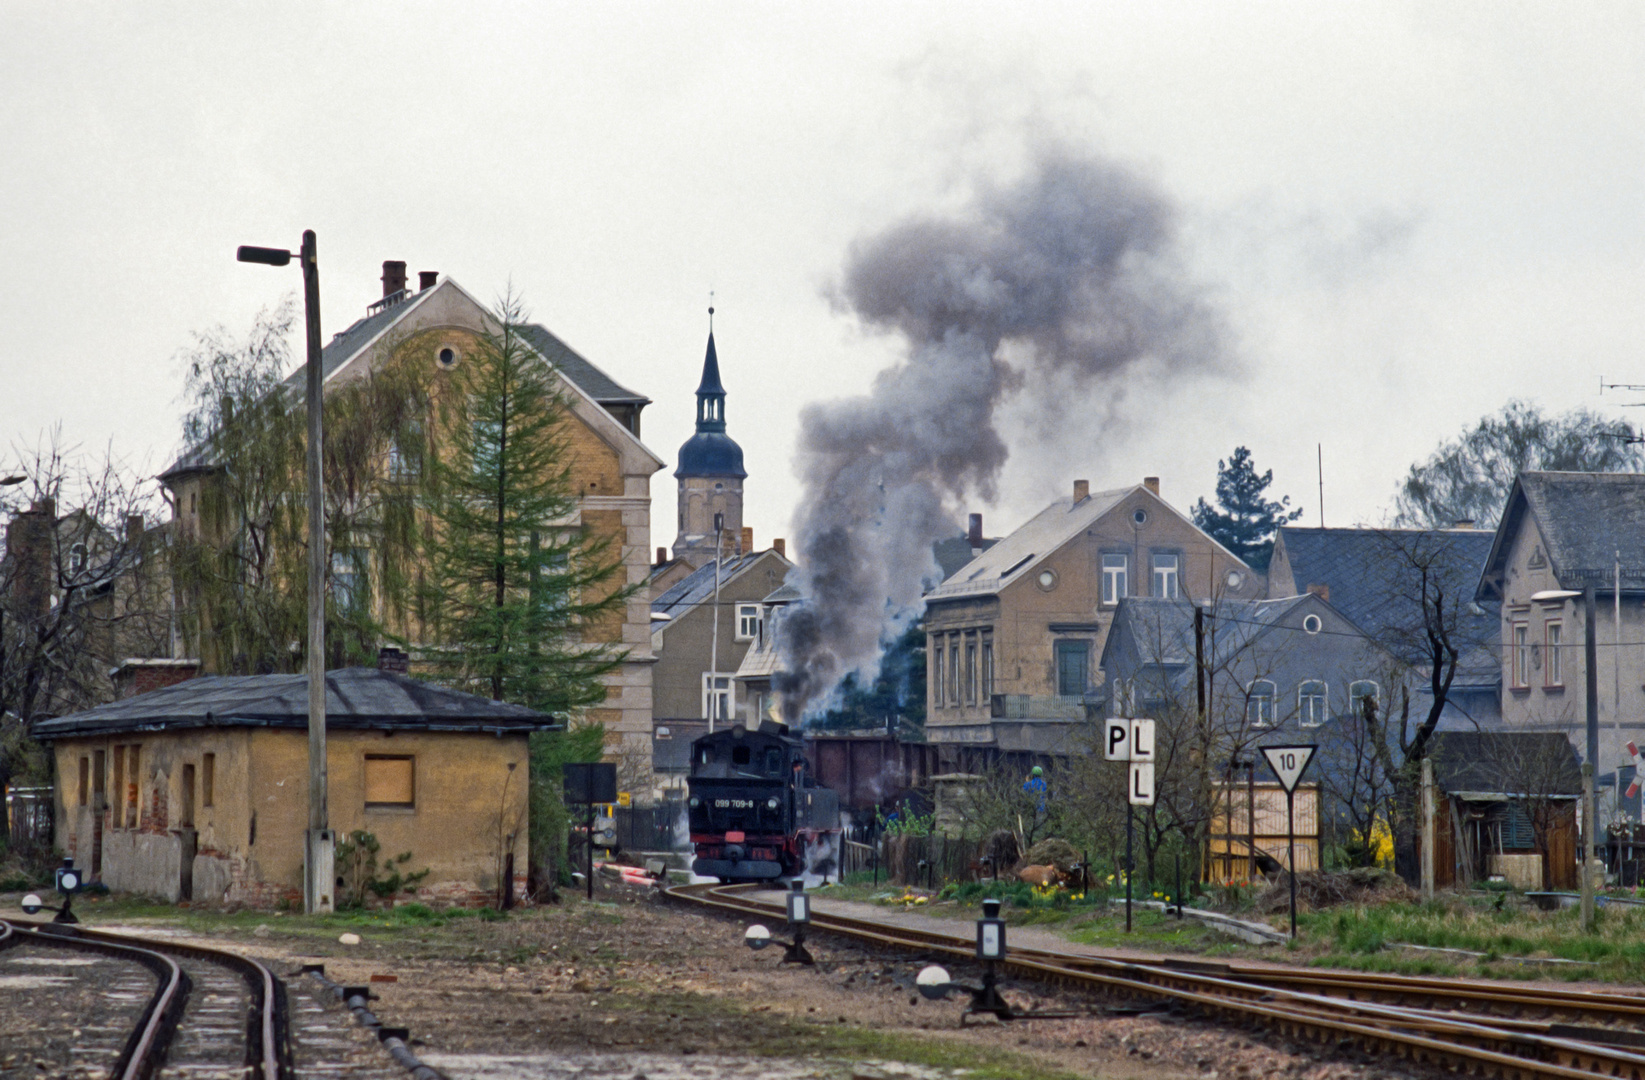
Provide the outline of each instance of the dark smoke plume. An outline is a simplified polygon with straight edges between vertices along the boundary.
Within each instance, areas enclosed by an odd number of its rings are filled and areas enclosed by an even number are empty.
[[[996,410],[1008,396],[1022,394],[1036,416],[1061,418],[1083,430],[1062,434],[1094,437],[1105,408],[1082,409],[1069,390],[1089,401],[1129,373],[1207,366],[1219,360],[1217,321],[1173,266],[1171,209],[1163,197],[1126,169],[1104,161],[1051,154],[1014,185],[984,188],[966,209],[946,218],[912,218],[854,244],[833,298],[870,328],[900,333],[907,343],[906,359],[878,375],[868,396],[808,406],[802,413],[797,463],[804,491],[796,524],[801,602],[779,622],[784,712],[792,722],[821,705],[848,671],[873,675],[883,645],[922,610],[923,587],[938,575],[931,545],[956,533],[956,512],[969,494],[990,502],[1009,450],[995,423]]]

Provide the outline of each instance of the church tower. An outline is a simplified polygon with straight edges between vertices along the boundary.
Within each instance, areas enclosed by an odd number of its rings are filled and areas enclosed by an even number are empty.
[[[725,433],[725,390],[721,382],[710,309],[710,328],[701,382],[696,392],[697,404],[696,433],[681,446],[675,476],[678,482],[678,534],[673,546],[673,556],[701,567],[716,557],[716,517],[720,527],[720,551],[725,557],[735,554],[741,536],[744,469],[742,448]]]

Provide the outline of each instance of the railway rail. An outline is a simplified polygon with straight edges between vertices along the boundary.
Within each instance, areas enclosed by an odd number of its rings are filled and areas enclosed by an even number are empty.
[[[12,920],[0,921],[0,965],[29,969],[38,976],[50,971],[76,973],[81,981],[98,983],[96,1013],[75,1019],[72,1062],[61,1063],[71,1075],[105,1075],[121,1080],[164,1080],[168,1077],[234,1077],[249,1080],[293,1080],[283,983],[263,963],[237,954],[178,942],[136,939],[77,926]],[[42,986],[39,996],[55,993],[55,986]]]
[[[1153,1000],[1244,1024],[1259,1024],[1290,1037],[1392,1055],[1483,1075],[1538,1080],[1604,1076],[1645,1080],[1645,997],[1615,992],[1554,991],[1417,977],[1185,961],[1151,963],[1100,955],[1066,953],[1013,945],[1003,964],[1007,973],[1131,1000]],[[975,948],[969,938],[820,911],[812,907],[810,927],[881,947],[971,959]],[[701,884],[671,887],[666,894],[675,899],[742,917],[783,918],[783,906],[748,894],[762,886]]]

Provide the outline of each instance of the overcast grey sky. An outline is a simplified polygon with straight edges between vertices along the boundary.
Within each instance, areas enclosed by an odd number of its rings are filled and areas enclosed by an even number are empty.
[[[319,231],[326,336],[363,314],[386,258],[445,273],[488,301],[512,282],[537,318],[626,385],[650,395],[644,440],[670,464],[689,431],[711,287],[731,431],[748,455],[748,517],[762,545],[790,529],[796,415],[803,403],[862,391],[899,354],[896,340],[865,333],[825,298],[852,242],[909,216],[961,206],[978,184],[1007,182],[1049,144],[1125,162],[1176,201],[1186,266],[1227,321],[1236,368],[1128,386],[1122,400],[1075,402],[1051,441],[1024,417],[997,505],[985,507],[990,533],[1011,527],[1078,476],[1107,487],[1158,474],[1176,506],[1212,491],[1216,460],[1243,443],[1317,523],[1315,443],[1323,443],[1326,522],[1379,521],[1406,466],[1471,420],[1518,395],[1553,409],[1645,399],[1596,395],[1600,376],[1645,383],[1645,123],[1645,9],[1637,4],[434,4],[0,3],[0,434],[27,442],[56,420],[73,441],[115,449],[157,471],[177,445],[182,345],[214,323],[242,333],[258,309],[297,289],[298,273],[234,263],[236,244],[296,245],[302,228]],[[656,478],[653,545],[672,541],[673,479]]]

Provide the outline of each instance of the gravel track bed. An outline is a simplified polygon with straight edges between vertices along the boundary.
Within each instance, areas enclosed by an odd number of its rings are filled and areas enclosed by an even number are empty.
[[[75,1078],[106,1077],[157,986],[156,975],[135,962],[61,948],[24,944],[0,951],[0,1077],[62,1077]]]

